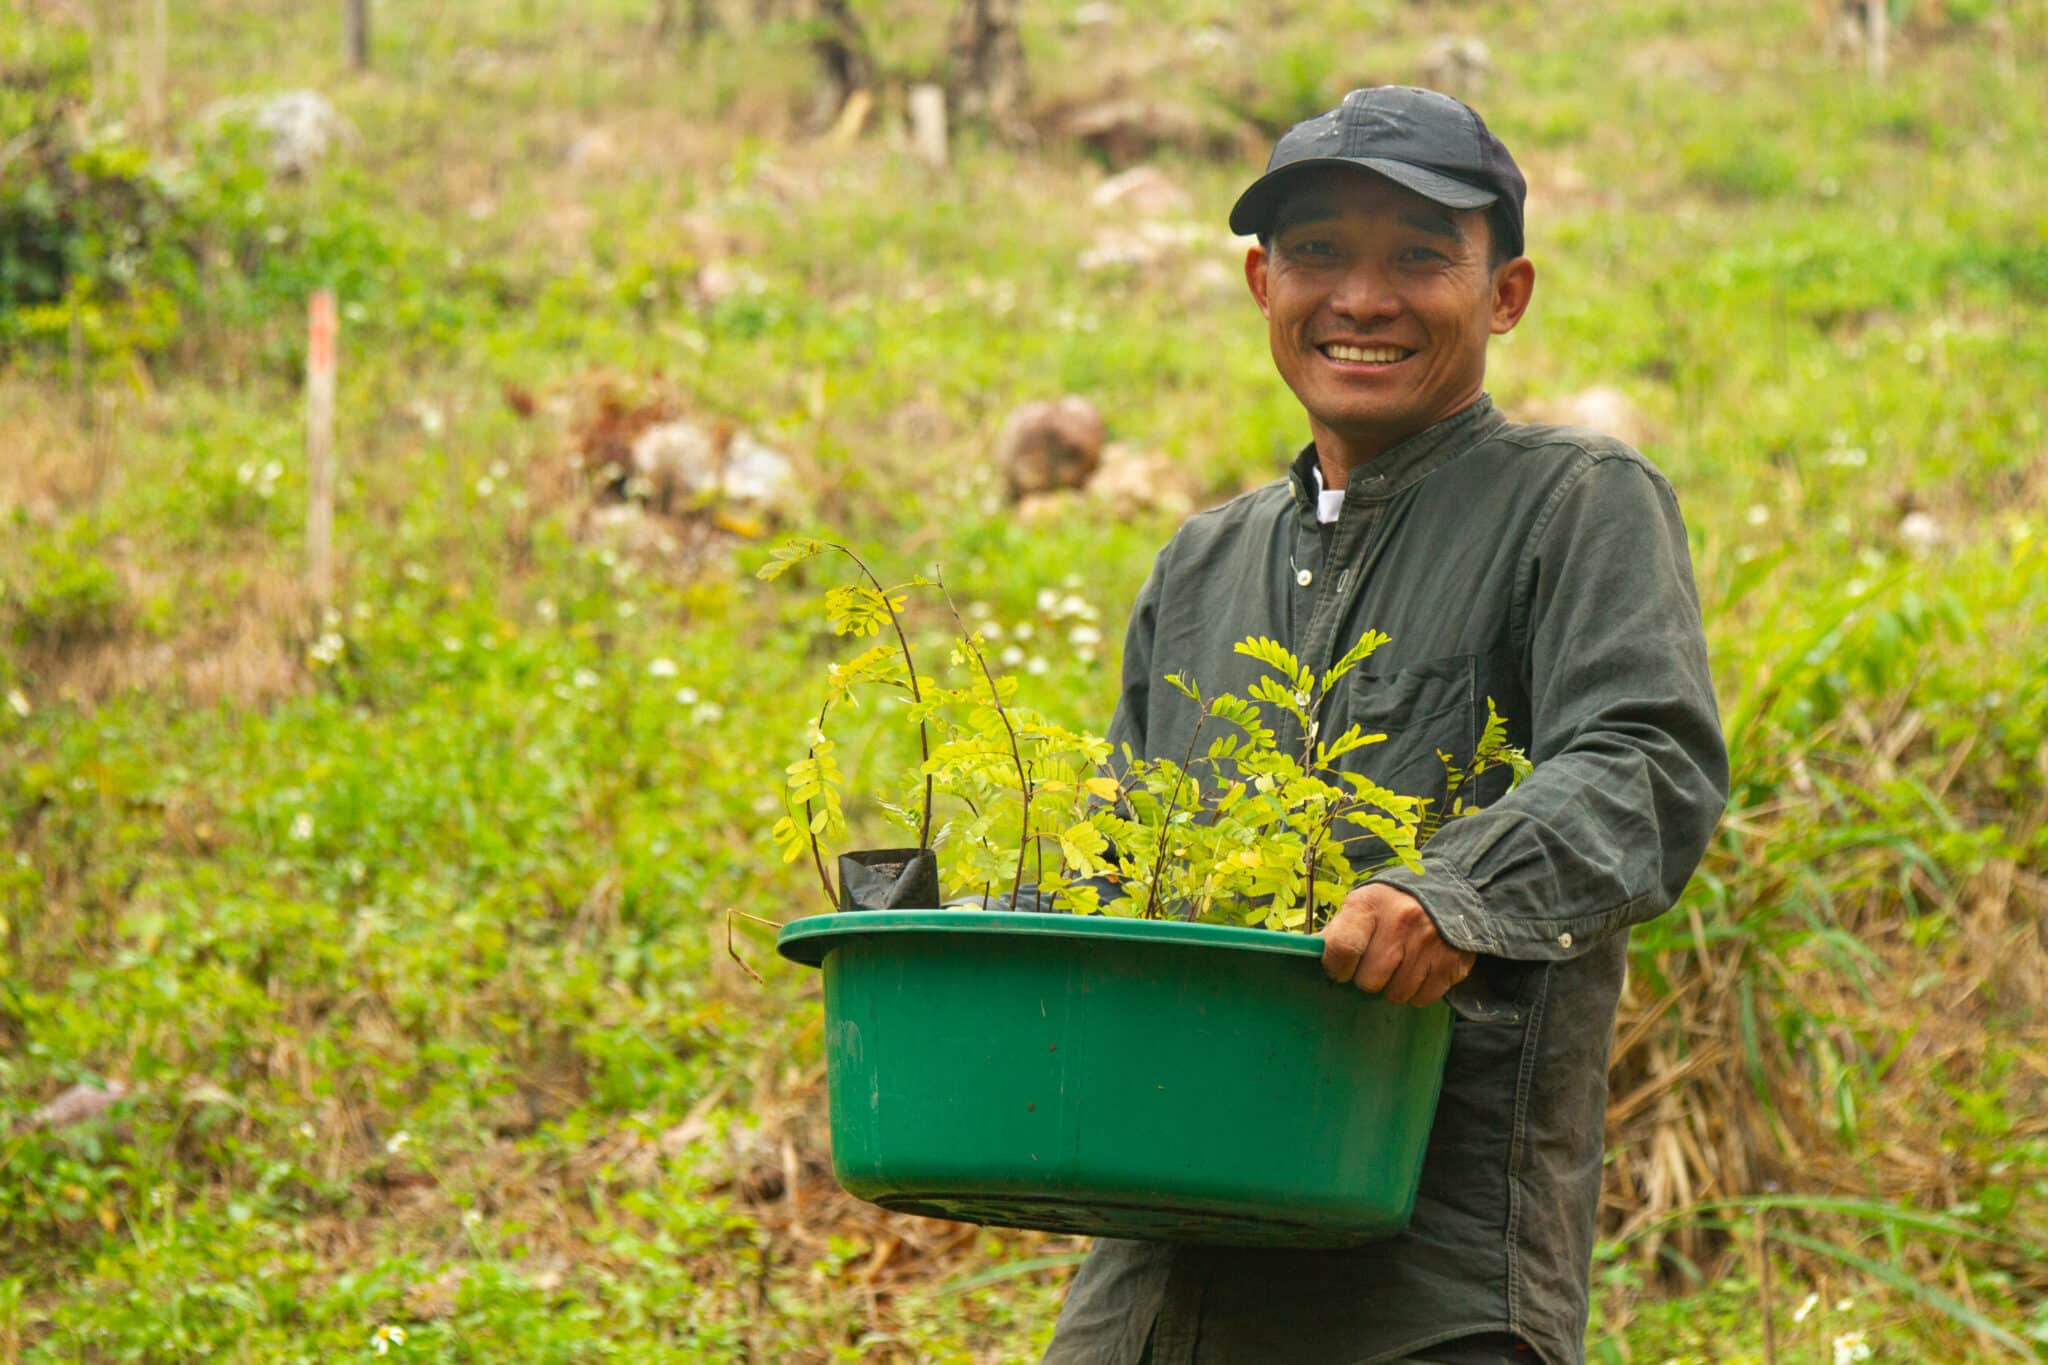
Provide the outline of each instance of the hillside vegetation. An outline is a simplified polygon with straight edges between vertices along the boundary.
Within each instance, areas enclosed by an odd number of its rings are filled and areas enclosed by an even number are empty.
[[[828,1175],[816,978],[778,963],[757,925],[727,955],[727,908],[778,920],[819,908],[816,886],[767,837],[837,642],[800,583],[753,580],[779,532],[830,534],[900,577],[937,561],[965,610],[997,627],[1031,705],[1099,731],[1115,698],[1121,620],[1174,515],[1079,502],[1028,518],[1009,506],[990,450],[1018,403],[1075,392],[1213,503],[1276,476],[1306,432],[1270,361],[1223,216],[1276,130],[1362,84],[1455,74],[1529,171],[1533,312],[1494,352],[1489,387],[1510,416],[1564,416],[1596,398],[1674,481],[1689,523],[1735,775],[1729,815],[1681,906],[1638,933],[1616,1046],[1591,1358],[1604,1363],[2031,1359],[2048,1335],[2048,330],[2048,9],[2040,0],[1898,0],[1886,79],[1825,41],[1832,6],[1774,0],[1457,5],[1399,0],[1024,6],[1030,127],[957,127],[948,170],[919,161],[903,128],[904,85],[941,73],[949,4],[860,0],[879,74],[872,118],[835,136],[814,125],[813,26],[777,3],[712,5],[713,31],[656,33],[652,0],[376,5],[372,68],[347,69],[338,4],[205,0],[172,6],[161,87],[143,6],[0,2],[0,1361],[329,1360],[353,1352],[442,1361],[1032,1361],[1046,1340],[1078,1242],[884,1215],[840,1195]],[[647,426],[679,419],[785,453],[798,477],[777,509],[657,494],[616,467]],[[340,298],[337,587],[324,613],[305,585],[305,315],[319,286]],[[331,99],[348,129],[302,174],[279,174],[241,99],[296,89]],[[913,753],[888,716],[843,730],[855,825],[886,835],[872,780]],[[1135,157],[1158,166],[1187,203],[1097,205],[1090,192]],[[1078,116],[1126,97],[1147,104],[1131,137],[1079,139]],[[952,623],[921,605],[912,628],[938,659]],[[1486,59],[1441,65],[1442,39],[1483,39]]]

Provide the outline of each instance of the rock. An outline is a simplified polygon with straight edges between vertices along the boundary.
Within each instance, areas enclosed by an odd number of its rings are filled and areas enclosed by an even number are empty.
[[[209,107],[201,116],[202,126],[215,127],[224,122],[243,122],[266,139],[266,159],[269,172],[278,177],[301,177],[316,168],[337,145],[355,141],[355,131],[326,98],[311,90],[298,90],[265,97],[245,97],[221,101]]]
[[[997,463],[1013,501],[1058,489],[1075,489],[1084,486],[1101,461],[1105,425],[1097,409],[1084,398],[1071,396],[1028,403],[1015,410],[1006,421],[997,443]]]
[[[1106,227],[1100,230],[1077,258],[1079,268],[1089,271],[1126,267],[1148,267],[1184,248],[1208,244],[1215,233],[1199,224],[1187,222],[1144,221],[1130,227]]]
[[[1164,172],[1153,165],[1138,165],[1110,177],[1097,186],[1090,196],[1091,205],[1103,208],[1121,207],[1145,217],[1160,217],[1190,214],[1194,207],[1193,198]]]
[[[1454,95],[1470,94],[1483,88],[1492,70],[1490,52],[1484,41],[1471,37],[1444,36],[1432,43],[1422,57],[1419,68],[1423,85]]]
[[[664,512],[684,509],[694,503],[716,499],[762,512],[779,513],[790,511],[796,491],[796,470],[789,457],[746,433],[706,427],[687,419],[675,419],[650,425],[634,440],[624,495]]]
[[[1533,404],[1530,410],[1535,421],[1583,427],[1621,440],[1633,446],[1641,447],[1652,437],[1651,427],[1638,406],[1621,391],[1611,386],[1597,385],[1575,394]]]
[[[1184,467],[1163,452],[1147,450],[1119,441],[1104,448],[1101,465],[1085,489],[1086,498],[1122,521],[1154,512],[1184,518],[1195,510],[1200,494],[1199,482]]]
[[[64,1128],[92,1121],[105,1115],[115,1103],[129,1094],[129,1086],[118,1080],[109,1080],[104,1087],[83,1083],[75,1084],[32,1112],[24,1123],[26,1128]]]
[[[1219,151],[1218,139],[1200,113],[1177,103],[1126,97],[1100,101],[1072,110],[1061,120],[1063,130],[1104,157],[1112,166],[1131,166],[1167,148],[1204,155]]]

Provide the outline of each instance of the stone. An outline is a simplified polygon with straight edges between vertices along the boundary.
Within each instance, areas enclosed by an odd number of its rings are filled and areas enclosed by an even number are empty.
[[[25,1128],[64,1128],[92,1121],[105,1115],[115,1103],[129,1094],[129,1086],[118,1080],[109,1080],[104,1087],[85,1083],[74,1084],[30,1114],[25,1121]]]
[[[1652,429],[1641,409],[1619,389],[1606,385],[1597,385],[1571,395],[1532,403],[1528,409],[1532,421],[1582,427],[1616,438],[1639,448],[1651,440]]]
[[[1201,491],[1199,481],[1182,465],[1166,453],[1115,441],[1104,448],[1101,464],[1085,488],[1085,498],[1121,521],[1155,513],[1183,518],[1195,511]]]
[[[1091,192],[1090,203],[1099,208],[1122,208],[1145,217],[1185,216],[1193,212],[1193,198],[1160,168],[1149,164],[1141,164],[1107,178]]]
[[[1015,410],[1005,423],[997,442],[997,464],[1013,501],[1059,489],[1078,489],[1085,485],[1100,463],[1105,432],[1102,416],[1085,398],[1073,396],[1027,403]]]
[[[1425,51],[1419,67],[1423,85],[1455,95],[1470,94],[1483,88],[1492,70],[1490,51],[1485,42],[1473,37],[1445,36],[1437,39]]]
[[[201,126],[216,127],[225,122],[242,122],[265,139],[266,166],[273,177],[290,178],[305,176],[321,164],[336,146],[355,142],[355,131],[326,98],[312,90],[296,90],[263,97],[242,97],[218,102],[202,113]]]

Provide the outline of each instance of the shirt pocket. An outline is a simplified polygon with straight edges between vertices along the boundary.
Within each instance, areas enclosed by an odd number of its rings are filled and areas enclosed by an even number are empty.
[[[1331,697],[1328,734],[1333,737],[1355,723],[1367,735],[1383,733],[1387,738],[1354,751],[1337,761],[1339,769],[1355,772],[1398,794],[1430,799],[1440,809],[1445,799],[1447,771],[1439,753],[1449,753],[1456,764],[1468,763],[1478,742],[1477,657],[1469,654],[1440,657],[1392,672],[1370,673],[1357,669],[1338,684]],[[1360,831],[1345,836],[1346,852],[1355,867],[1365,871],[1387,860],[1392,854],[1384,841]]]

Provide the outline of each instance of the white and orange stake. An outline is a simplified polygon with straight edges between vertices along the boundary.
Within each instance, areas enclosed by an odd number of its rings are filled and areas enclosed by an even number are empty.
[[[324,627],[324,616],[331,599],[333,579],[332,548],[334,485],[334,414],[336,391],[336,345],[337,323],[335,296],[331,290],[320,289],[309,298],[307,369],[307,433],[309,498],[307,528],[308,579],[315,615],[312,627],[316,633]]]

